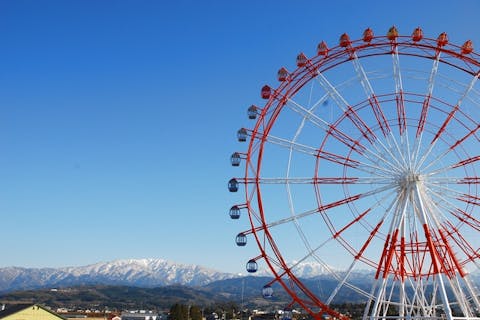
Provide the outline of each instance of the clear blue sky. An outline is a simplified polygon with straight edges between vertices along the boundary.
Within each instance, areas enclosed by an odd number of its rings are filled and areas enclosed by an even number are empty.
[[[283,65],[292,67],[296,56],[301,50],[312,56],[320,40],[336,44],[341,33],[346,32],[356,39],[367,26],[382,35],[394,24],[402,34],[409,34],[419,25],[430,38],[446,30],[454,44],[471,38],[480,47],[478,21],[479,1],[253,1],[100,1],[0,0],[0,177],[1,251],[0,266],[51,267],[82,265],[122,258],[162,258],[181,263],[196,264],[230,272],[244,272],[245,262],[257,252],[253,244],[246,248],[235,247],[234,236],[247,227],[245,218],[239,222],[228,219],[228,209],[240,199],[227,191],[226,183],[231,176],[239,176],[240,171],[229,164],[230,153],[245,150],[235,139],[236,130],[247,124],[246,107],[259,101],[259,88],[266,83],[274,83],[277,70]]]

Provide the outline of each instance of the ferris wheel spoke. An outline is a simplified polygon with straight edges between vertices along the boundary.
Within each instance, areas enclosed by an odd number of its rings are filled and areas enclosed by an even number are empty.
[[[453,210],[459,207],[455,205],[453,201],[457,202],[458,198],[462,196],[463,193],[453,189],[444,187],[440,187],[436,186],[437,187],[429,187],[428,191],[427,191],[430,197],[435,200],[435,202],[439,205],[445,206],[448,210]]]
[[[453,145],[447,148],[441,155],[437,157],[426,166],[421,169],[423,170],[427,170],[431,167],[435,165],[441,160],[450,154],[455,148],[477,132],[480,128],[480,124],[477,126],[464,136],[456,141]],[[473,163],[473,162],[478,161],[477,157],[473,157],[457,162],[459,163],[453,164],[451,168],[458,168],[458,167]]]
[[[327,298],[326,303],[327,305],[331,304],[333,300],[336,296],[342,287],[346,286],[352,288],[352,287],[347,281],[351,274],[354,269],[354,268],[357,263],[359,261],[355,259],[342,277],[337,285],[332,291],[331,295]],[[369,296],[367,292],[362,290],[364,294],[362,295],[367,296]]]
[[[463,210],[457,208],[456,211],[451,211],[450,213],[458,219],[458,221],[462,222],[468,225],[472,228],[479,232],[480,232],[480,221],[470,214],[466,212]]]
[[[373,184],[380,185],[387,185],[387,187],[378,188],[377,191],[372,191],[362,194],[365,195],[370,194],[382,191],[393,187],[395,183],[392,183],[391,179],[387,179],[383,177],[311,177],[313,178],[305,177],[292,177],[278,178],[260,177],[258,178],[249,178],[243,181],[248,184],[278,184],[287,185],[304,184],[327,185],[335,185],[340,184],[344,185],[348,184],[369,185]]]
[[[376,165],[373,161],[379,162],[379,160],[374,158],[379,156],[376,155],[372,156],[364,156],[365,159],[368,159],[368,162],[362,161],[341,155],[318,149],[286,139],[281,138],[271,135],[265,136],[258,134],[258,138],[263,137],[262,139],[279,146],[305,154],[314,156],[324,160],[327,160],[331,162],[349,167],[354,168],[365,173],[386,177],[390,177],[395,174],[399,164],[397,163],[390,163],[385,157],[381,157],[382,163],[384,165]],[[396,159],[392,153],[391,155],[391,159]]]
[[[471,226],[474,227],[478,222],[474,217],[463,210],[458,206],[458,201],[462,193],[450,190],[446,188],[437,188],[438,190],[433,188],[429,190],[429,204],[431,208],[433,208],[432,212],[436,212],[436,216],[441,217],[440,221],[449,221],[452,219],[448,217],[454,218],[459,221],[466,222],[468,223],[467,220],[471,220]],[[449,217],[446,215],[449,214]]]
[[[446,166],[444,168],[440,168],[430,172],[428,174],[429,177],[434,177],[439,174],[440,174],[462,167],[473,164],[478,161],[480,161],[480,155],[472,157],[462,160],[458,161],[457,163]],[[424,168],[428,170],[428,167]]]
[[[455,114],[459,109],[463,101],[469,94],[470,93],[479,77],[480,73],[477,73],[472,79],[469,85],[466,89],[462,96],[460,97],[451,111],[446,118],[430,144],[434,144],[443,133],[445,130],[447,126],[455,115]]]
[[[379,140],[369,148],[363,145],[360,141],[353,138],[339,129],[335,126],[328,123],[292,99],[289,99],[287,105],[294,111],[300,114],[305,119],[306,119],[323,130],[332,137],[346,146],[350,149],[355,150],[360,155],[368,159],[373,162],[378,161],[382,161],[384,164],[383,168],[387,168],[387,165],[392,169],[402,165],[399,158],[405,163],[405,161],[398,145],[396,148],[398,151],[398,156],[394,155],[389,147],[386,146]],[[383,152],[379,150],[379,145],[384,153],[389,156],[390,161],[380,154]],[[354,112],[350,106],[346,113],[347,117],[349,116],[349,112]]]
[[[351,137],[347,134],[341,131],[333,125],[322,119],[312,112],[290,98],[289,97],[287,106],[292,110],[301,115],[302,117],[332,136],[338,141],[349,148],[356,151],[360,156],[364,151],[366,149],[358,140]]]
[[[432,235],[434,231],[429,225],[427,218],[428,213],[423,200],[425,197],[422,191],[418,185],[415,185],[414,193],[419,207],[419,213],[420,219],[424,227],[425,231],[424,233],[428,247],[429,254],[431,257],[433,270],[436,275],[439,282],[439,287],[441,299],[444,305],[444,308],[448,318],[452,318],[452,312],[450,307],[451,303],[446,291],[446,286],[443,280],[441,270],[449,270],[445,266],[446,261],[439,258],[439,257],[435,249],[435,241]]]
[[[435,201],[436,205],[442,208],[444,213],[448,213],[457,220],[464,223],[468,225],[475,230],[480,231],[480,220],[476,219],[473,215],[460,208],[449,200],[448,197],[445,197],[445,193],[440,194],[432,191],[432,196],[436,196],[437,201]],[[451,219],[444,217],[443,221],[449,222]],[[457,200],[459,199],[454,199]]]
[[[319,150],[312,147],[282,138],[276,137],[272,135],[265,136],[258,133],[258,139],[266,140],[271,143],[292,150],[317,157],[335,163],[360,170],[367,173],[379,175],[383,173],[384,176],[390,176],[396,173],[400,164],[397,162],[397,158],[389,150],[389,159],[392,159],[392,163],[383,156],[370,152],[363,157],[369,161],[367,162],[362,162],[359,160],[326,151],[327,150]],[[379,162],[382,162],[382,165],[375,165]]]
[[[417,130],[416,135],[418,137],[422,135],[426,121],[428,112],[430,105],[430,100],[432,96],[435,82],[438,71],[438,68],[441,55],[441,52],[439,51],[433,63],[427,86],[427,93],[423,102],[421,112],[417,126]]]
[[[393,264],[394,258],[397,253],[395,250],[399,245],[403,236],[402,231],[402,225],[404,220],[405,214],[409,204],[408,200],[408,195],[403,192],[398,195],[398,196],[392,209],[394,215],[391,220],[387,236],[383,244],[383,248],[376,270],[375,278],[381,278],[386,279],[390,272],[396,272],[395,268]],[[402,254],[399,273],[401,277],[404,277],[405,273],[404,257]]]
[[[369,167],[369,165],[365,163],[361,163],[360,161],[337,154],[332,153],[309,146],[285,139],[273,136],[274,135],[269,135],[265,137],[267,141],[271,143],[291,150],[323,159],[335,163],[347,166],[352,168]]]
[[[368,299],[374,298],[370,295],[370,293],[362,289],[356,285],[346,281],[344,281],[345,277],[343,274],[344,272],[340,273],[337,271],[333,270],[326,265],[326,269],[333,278],[334,279],[340,282],[342,282],[342,287],[345,287],[362,296]],[[324,304],[329,305],[330,303],[331,302],[327,302]]]
[[[444,205],[448,208],[452,210],[456,209],[460,206],[458,202],[466,204],[476,205],[480,205],[480,198],[449,188],[436,186],[434,190],[434,188],[429,189],[429,194],[436,199],[439,205]]]
[[[315,209],[306,211],[299,213],[294,214],[289,217],[274,221],[270,222],[264,226],[262,226],[263,229],[268,228],[268,229],[285,224],[289,223],[293,221],[299,220],[306,217],[319,213],[319,212],[318,208]]]
[[[420,168],[426,160],[434,148],[440,137],[446,129],[448,125],[454,117],[456,113],[459,109],[464,99],[466,98],[473,88],[480,75],[478,72],[472,79],[469,85],[465,90],[461,97],[457,101],[455,105],[445,119],[433,138],[427,151],[423,155],[417,165],[417,168]],[[478,131],[478,124],[477,126],[473,131]],[[464,137],[466,139],[470,134]]]
[[[439,185],[448,183],[462,185],[473,185],[480,184],[480,177],[474,176],[466,176],[462,177],[430,177],[428,182],[432,185]]]
[[[460,195],[459,196],[457,199],[458,200],[468,204],[471,204],[476,206],[480,206],[480,197],[464,193]]]
[[[400,68],[400,61],[398,51],[398,47],[396,44],[392,44],[393,48],[392,53],[393,67],[393,71],[395,83],[396,102],[397,108],[397,118],[400,136],[404,136],[406,132],[407,128],[406,115],[404,104],[404,94],[403,89],[402,78]],[[408,134],[405,138],[408,139]]]
[[[291,97],[285,97],[287,102],[285,105],[290,109],[295,112],[299,114],[302,118],[307,120],[318,127],[324,131],[328,131],[330,128],[330,123],[323,119],[313,112],[319,104],[325,102],[327,95],[325,95],[320,99],[311,108],[307,108],[297,102]]]
[[[336,104],[344,113],[361,134],[364,138],[372,144],[378,139],[375,134],[367,124],[363,121],[352,107],[348,103],[345,99],[338,91],[328,80],[321,72],[318,72],[316,79],[319,83],[334,101]]]
[[[449,217],[445,214],[449,212],[448,207],[450,207],[451,203],[442,198],[442,202],[433,201],[435,200],[430,196],[426,195],[426,193],[422,191],[422,201],[424,205],[427,210],[426,215],[429,226],[433,227],[437,230],[440,230],[442,227],[442,221],[449,221]]]
[[[316,78],[324,89],[325,89],[343,112],[346,117],[350,120],[365,139],[370,142],[370,147],[363,146],[362,153],[367,153],[377,159],[382,160],[385,164],[389,164],[394,168],[401,165],[400,158],[405,165],[406,161],[403,156],[403,152],[401,152],[397,145],[398,156],[393,155],[391,148],[384,145],[382,141],[378,139],[372,129],[362,120],[358,114],[348,103],[345,99],[328,80],[323,74],[319,73]],[[377,120],[382,128],[383,134],[391,133],[378,101],[360,64],[357,62],[358,71],[361,75],[361,82],[364,86],[371,106]],[[345,141],[345,134],[341,134],[338,130],[332,130],[330,134],[338,140]],[[393,164],[381,155],[383,153],[388,154]],[[372,159],[373,158],[364,154],[365,157]],[[332,129],[337,127],[331,126]],[[357,151],[356,149],[352,148],[350,143],[351,148]]]
[[[430,228],[430,234],[434,243],[438,243],[447,250],[441,252],[437,249],[429,249],[432,250],[436,250],[438,256],[439,254],[438,266],[444,269],[444,273],[449,274],[449,278],[453,278],[456,272],[463,277],[465,274],[460,264],[459,257],[464,260],[467,256],[469,260],[473,257],[478,257],[478,253],[472,250],[470,246],[456,239],[453,235],[459,237],[459,229],[453,225],[451,221],[445,219],[443,224],[438,221],[439,220],[431,216],[430,219],[434,228]],[[459,256],[462,252],[466,256]]]
[[[456,243],[457,248],[463,252],[468,259],[463,263],[467,262],[474,261],[480,257],[479,248],[475,248],[467,241],[458,228],[453,225],[450,221],[447,221],[444,226],[444,230],[447,236],[452,242]],[[480,269],[480,267],[477,263],[477,269]]]
[[[480,301],[478,296],[477,295],[476,291],[477,291],[471,281],[469,276],[465,276],[464,279],[466,286],[467,287],[474,302],[477,310],[480,310]]]
[[[358,55],[354,51],[352,62],[354,66],[355,70],[364,90],[377,122],[380,129],[386,138],[391,129],[379,103],[368,77],[367,76],[365,71],[358,58]]]
[[[383,147],[385,151],[385,155],[377,156],[377,160],[381,162],[385,165],[387,165],[392,168],[399,168],[407,166],[409,162],[407,160],[404,155],[404,153],[396,140],[393,136],[392,131],[390,131],[390,136],[392,137],[391,141],[393,141],[394,148],[389,148],[384,146],[380,141],[379,143]],[[393,150],[397,150],[395,154]]]
[[[335,240],[339,241],[350,251],[355,255],[355,250],[342,237],[343,233],[354,225],[358,223],[363,219],[365,219],[368,214],[377,207],[379,207],[389,195],[385,195],[382,199],[378,200],[373,206],[366,210],[361,214],[338,230],[337,231],[331,223],[327,223],[331,232],[331,236],[320,245],[313,250],[309,249],[310,255],[312,255],[321,248],[328,243]],[[356,256],[355,261],[360,259],[363,251],[376,233],[380,227],[381,223],[370,233],[369,239]],[[309,240],[303,239],[306,243],[307,247],[311,248],[307,241]],[[329,221],[328,217],[324,215],[324,220]],[[313,212],[319,212],[318,209]]]
[[[467,176],[462,178],[457,181],[457,184],[462,184],[473,185],[480,184],[480,177],[474,176],[476,177]]]
[[[335,279],[341,283],[341,287],[346,287],[368,298],[371,298],[370,294],[357,286],[351,283],[347,282],[348,276],[345,276],[345,272],[340,272],[331,268],[327,263],[315,253],[324,246],[328,241],[332,240],[332,238],[328,239],[320,245],[315,248],[311,250],[303,257],[289,267],[290,271],[301,265],[301,263],[307,260],[308,258],[313,257],[316,261],[320,263],[325,270]],[[328,305],[330,302],[325,303]]]
[[[471,137],[471,136],[476,134],[476,133],[480,128],[480,124],[477,124],[476,127],[471,130],[464,136],[456,141],[450,148],[451,151],[461,144],[466,140]],[[477,139],[478,141],[478,138]]]
[[[397,110],[397,121],[399,130],[400,140],[400,145],[402,146],[402,150],[399,153],[407,164],[408,167],[411,167],[412,152],[410,147],[409,136],[407,132],[408,128],[406,117],[404,93],[403,86],[402,78],[400,66],[400,60],[399,56],[398,45],[392,43],[392,52],[393,70],[393,74],[395,85],[396,106]]]
[[[286,148],[291,149],[304,154],[315,156],[318,154],[318,149],[309,146],[285,139],[271,135],[267,135],[262,135],[263,139],[265,139],[270,143]],[[341,162],[342,159],[337,160]]]
[[[415,142],[413,159],[417,159],[420,152],[420,146],[422,145],[423,135],[425,125],[427,118],[428,113],[430,106],[430,102],[433,92],[435,81],[437,77],[439,63],[441,55],[441,51],[438,51],[434,60],[430,74],[427,87],[427,93],[424,99],[420,116],[418,121]]]
[[[363,193],[361,193],[341,199],[330,203],[320,205],[319,207],[319,211],[323,213],[324,212],[333,208],[344,205],[349,203],[354,202],[360,199],[366,198],[370,196],[379,194],[390,189],[395,188],[395,185],[391,184],[388,184],[388,185],[374,189],[370,191]]]
[[[336,229],[331,222],[326,222],[328,223],[334,239],[341,238],[342,234],[355,224],[360,222],[363,219],[370,213],[378,208],[386,202],[388,198],[390,198],[395,191],[393,190],[387,193],[381,198],[374,202],[370,207],[339,229]],[[369,238],[365,242],[361,249],[357,251],[353,249],[350,251],[355,252],[355,259],[359,259],[370,242],[378,231],[381,226],[385,220],[386,217],[390,212],[395,202],[392,202],[384,211],[383,216],[379,218],[380,222],[370,233]],[[348,243],[343,243],[348,246]]]

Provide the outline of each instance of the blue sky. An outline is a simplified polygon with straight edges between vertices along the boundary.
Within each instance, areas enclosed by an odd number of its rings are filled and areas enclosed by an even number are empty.
[[[229,164],[230,153],[246,148],[235,141],[237,128],[247,125],[246,110],[249,105],[260,102],[259,91],[264,83],[275,83],[276,72],[283,65],[293,68],[296,55],[302,51],[312,56],[319,41],[336,44],[340,35],[345,31],[357,39],[368,26],[380,35],[396,24],[401,34],[410,34],[415,27],[421,26],[427,36],[434,37],[446,30],[452,42],[463,43],[467,38],[480,45],[477,21],[480,3],[475,1],[183,1],[41,1],[1,0],[0,5],[0,160],[1,266],[52,267],[80,265],[123,258],[162,258],[181,263],[197,264],[229,272],[244,272],[245,262],[258,251],[252,245],[247,248],[236,248],[234,236],[247,227],[246,221],[233,221],[228,218],[228,210],[239,198],[227,192],[226,183],[230,177],[239,175],[240,171]]]

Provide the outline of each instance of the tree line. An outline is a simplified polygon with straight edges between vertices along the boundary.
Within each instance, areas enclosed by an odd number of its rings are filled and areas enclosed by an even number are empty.
[[[213,306],[204,307],[196,305],[189,305],[178,303],[173,304],[169,311],[169,320],[201,320],[204,318],[213,320],[217,318],[220,319],[234,319],[240,311],[238,307],[235,303],[231,302],[226,303],[213,305]]]

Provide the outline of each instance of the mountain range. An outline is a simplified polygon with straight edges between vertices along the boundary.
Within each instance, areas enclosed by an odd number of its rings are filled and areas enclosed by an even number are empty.
[[[124,285],[142,287],[158,287],[170,285],[202,286],[215,281],[232,278],[237,275],[217,271],[195,265],[180,264],[161,259],[126,259],[107,262],[102,262],[85,266],[57,268],[35,268],[13,267],[0,268],[0,292],[41,288],[49,288],[95,284],[112,285]]]
[[[194,265],[179,264],[160,259],[128,259],[104,262],[78,267],[54,268],[26,268],[16,267],[0,268],[0,300],[4,302],[35,301],[50,305],[63,306],[72,305],[81,306],[89,302],[95,301],[96,305],[113,306],[121,309],[139,304],[150,307],[159,306],[167,307],[179,301],[186,304],[199,303],[207,304],[213,301],[236,301],[253,308],[288,304],[290,299],[278,283],[273,283],[274,297],[267,300],[262,297],[262,287],[272,281],[272,277],[264,271],[259,271],[255,275],[243,276],[236,274],[222,272]],[[322,266],[312,263],[295,264],[296,275],[300,277],[305,286],[312,289],[314,294],[321,300],[325,300],[336,287],[338,283]],[[367,293],[373,284],[373,273],[366,271],[356,271],[349,276],[349,282]],[[351,290],[339,290],[335,303],[365,303],[365,297]],[[473,272],[472,278],[475,283],[480,283],[480,275]]]
[[[173,285],[181,285],[195,287],[203,286],[216,281],[241,277],[237,274],[221,272],[196,265],[181,264],[161,259],[125,259],[98,263],[85,266],[57,268],[35,268],[13,267],[0,268],[0,292],[7,292],[17,290],[22,290],[98,284],[107,285],[122,285],[149,288]],[[296,270],[302,278],[311,278],[326,273],[322,266],[310,263],[298,265]],[[269,276],[268,272],[260,270],[254,275],[261,276]]]
[[[268,299],[263,298],[262,291],[263,286],[272,281],[272,276],[263,270],[244,276],[237,274],[221,272],[195,265],[180,264],[160,259],[128,259],[103,262],[85,266],[60,268],[30,268],[16,267],[0,268],[0,301],[5,304],[31,301],[57,307],[80,307],[89,308],[93,305],[114,307],[121,310],[141,305],[148,308],[160,307],[167,308],[176,303],[208,305],[212,303],[237,303],[249,308],[270,308],[287,305],[290,299],[279,283],[272,284],[274,295]],[[303,278],[305,285],[315,289],[319,297],[326,298],[324,293],[334,291],[335,283],[320,265],[304,263],[296,265],[296,270]],[[344,296],[350,302],[360,301],[361,297]]]

